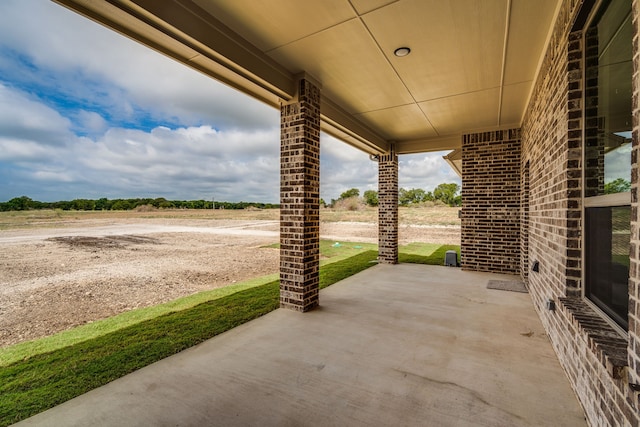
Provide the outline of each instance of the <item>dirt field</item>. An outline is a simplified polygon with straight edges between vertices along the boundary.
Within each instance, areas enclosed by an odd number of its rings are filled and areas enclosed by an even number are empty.
[[[277,272],[279,257],[278,250],[263,247],[278,242],[278,211],[181,211],[133,212],[54,212],[0,213],[0,347],[49,335],[53,333],[132,309],[156,304],[194,293]],[[456,210],[448,208],[401,209],[400,244],[415,242],[460,243],[460,231]],[[339,241],[377,242],[376,213],[374,209],[355,212],[323,211],[321,229],[322,238]]]

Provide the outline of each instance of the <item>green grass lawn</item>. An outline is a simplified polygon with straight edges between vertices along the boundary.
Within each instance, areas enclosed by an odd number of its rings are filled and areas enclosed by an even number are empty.
[[[0,426],[8,425],[45,410],[127,374],[265,314],[277,308],[279,304],[279,284],[277,274],[231,286],[201,293],[157,306],[132,311],[39,340],[20,344],[0,350]],[[321,289],[374,265],[377,256],[376,245],[345,242],[321,242],[322,261],[320,272],[320,285]],[[453,246],[414,244],[401,248],[400,262],[416,262],[428,264],[443,264],[445,250],[460,248]]]
[[[399,263],[412,263],[434,265],[443,265],[444,263],[445,253],[449,250],[455,250],[457,253],[457,259],[460,260],[460,247],[456,245],[445,245],[418,243],[413,243],[399,247]]]

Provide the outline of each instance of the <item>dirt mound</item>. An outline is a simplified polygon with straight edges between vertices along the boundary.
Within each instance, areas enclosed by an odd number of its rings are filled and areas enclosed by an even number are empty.
[[[159,240],[157,239],[145,236],[127,235],[119,235],[115,236],[98,237],[86,236],[71,236],[53,237],[45,240],[65,244],[71,247],[97,248],[101,249],[118,248],[123,248],[126,246],[138,244],[160,244]]]
[[[152,205],[147,205],[142,205],[138,206],[133,210],[136,212],[154,212],[158,210],[158,208]]]

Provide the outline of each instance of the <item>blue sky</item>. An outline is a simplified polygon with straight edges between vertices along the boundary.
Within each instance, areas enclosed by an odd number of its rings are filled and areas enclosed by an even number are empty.
[[[110,198],[165,197],[169,199],[204,199],[279,202],[279,111],[267,106],[96,24],[47,0],[3,0],[0,4],[0,202],[24,195],[36,200],[49,201],[106,197]],[[323,133],[321,140],[321,197],[328,201],[349,188],[377,189],[377,164],[370,161],[367,155]],[[439,182],[461,182],[442,158],[443,152],[400,157],[400,187],[432,190]]]

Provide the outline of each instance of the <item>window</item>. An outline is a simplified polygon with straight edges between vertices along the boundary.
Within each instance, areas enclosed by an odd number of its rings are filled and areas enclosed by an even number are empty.
[[[630,217],[630,206],[616,206],[614,207],[593,207],[586,209],[585,221],[586,237],[586,254],[585,258],[587,282],[586,292],[590,300],[621,326],[627,329],[629,261]]]
[[[621,327],[627,330],[630,223],[631,132],[632,128],[632,43],[631,0],[612,0],[604,2],[585,31],[585,137],[584,160],[584,197],[585,296]]]

